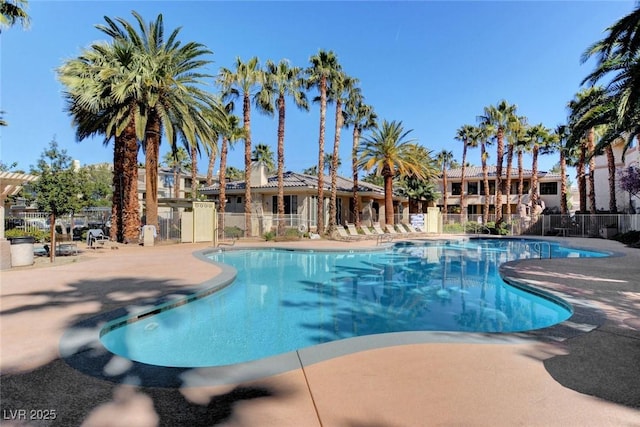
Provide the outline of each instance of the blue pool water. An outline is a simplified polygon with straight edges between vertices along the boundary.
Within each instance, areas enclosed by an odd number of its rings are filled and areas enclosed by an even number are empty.
[[[112,329],[102,335],[101,341],[112,352],[133,360],[155,365],[182,367],[220,366],[255,360],[326,342],[358,336],[403,331],[444,331],[511,332],[542,328],[566,320],[572,314],[568,307],[542,295],[536,295],[508,285],[498,275],[498,265],[510,260],[535,257],[563,257],[598,257],[606,254],[562,247],[552,243],[512,239],[474,239],[455,242],[401,242],[387,250],[368,252],[321,252],[274,250],[236,250],[212,253],[210,257],[213,261],[231,265],[239,271],[236,280],[229,286],[206,297]]]

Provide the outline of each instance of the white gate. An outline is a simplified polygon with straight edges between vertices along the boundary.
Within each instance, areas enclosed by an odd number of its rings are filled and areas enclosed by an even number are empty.
[[[181,242],[211,242],[215,246],[217,243],[217,212],[214,202],[192,202],[192,212],[184,212],[181,224]]]

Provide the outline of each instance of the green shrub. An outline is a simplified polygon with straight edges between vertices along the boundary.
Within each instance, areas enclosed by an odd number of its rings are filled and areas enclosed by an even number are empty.
[[[32,236],[38,242],[49,242],[50,238],[49,231],[36,229],[32,229],[27,231],[21,229],[13,228],[15,229],[5,230],[5,237],[8,239],[18,237]]]
[[[293,237],[298,238],[300,237],[300,233],[299,232],[296,228],[287,228],[285,231],[285,237],[291,238]]]
[[[275,231],[269,231],[265,233],[264,233],[263,237],[264,237],[266,241],[271,241],[275,240],[276,235]]]
[[[619,233],[615,235],[612,239],[620,242],[627,245],[632,245],[637,244],[640,240],[640,231],[634,230],[624,233]]]
[[[234,227],[225,227],[224,232],[225,236],[228,237],[232,238],[236,238],[236,239],[244,236],[244,234],[243,230],[236,226],[232,226]]]

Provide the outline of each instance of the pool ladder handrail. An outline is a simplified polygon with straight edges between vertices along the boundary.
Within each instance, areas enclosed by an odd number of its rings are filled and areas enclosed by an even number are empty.
[[[551,259],[552,257],[551,246],[549,242],[541,241],[539,242],[535,242],[533,243],[533,247],[534,251],[538,252],[539,258],[540,259],[542,259],[542,245],[546,244],[548,246],[549,252],[549,257],[547,258]]]

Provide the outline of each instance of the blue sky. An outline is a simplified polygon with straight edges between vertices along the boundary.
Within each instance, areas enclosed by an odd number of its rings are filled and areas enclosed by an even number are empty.
[[[1,66],[0,107],[9,126],[1,128],[1,160],[8,165],[16,161],[19,169],[29,170],[52,138],[83,164],[112,161],[112,146],[104,147],[101,138],[77,142],[70,118],[64,110],[63,88],[56,78],[55,69],[95,41],[107,39],[93,26],[104,23],[103,16],[122,17],[134,23],[131,11],[136,10],[148,21],[163,13],[166,34],[181,26],[180,40],[201,42],[214,52],[207,73],[216,74],[221,66],[231,67],[236,57],[246,60],[257,55],[261,62],[286,58],[294,65],[307,68],[310,57],[322,49],[334,51],[345,72],[359,79],[365,101],[374,107],[380,119],[403,121],[404,129],[414,129],[410,136],[435,153],[443,149],[451,150],[457,160],[461,159],[461,144],[453,138],[462,124],[475,124],[484,107],[504,99],[518,106],[518,113],[528,117],[530,123],[553,127],[566,121],[566,104],[580,88],[580,82],[592,69],[592,63],[580,64],[580,56],[587,46],[604,36],[605,28],[633,10],[634,1],[429,2],[301,1],[270,2],[168,1],[30,1],[28,9],[32,22],[29,30],[14,27],[0,34]],[[313,104],[309,112],[300,112],[291,104],[287,110],[285,169],[300,171],[317,163],[319,107]],[[275,153],[277,118],[252,113],[252,142],[271,144]],[[351,129],[342,129],[340,174],[349,175]],[[333,106],[329,106],[326,147],[330,151],[333,143]],[[242,146],[230,152],[230,165],[243,169]],[[552,167],[557,161],[556,155],[539,159],[542,170]],[[480,165],[478,149],[469,152],[469,162]],[[207,159],[201,158],[198,169],[205,171]],[[160,152],[165,153],[169,146],[164,141]]]

